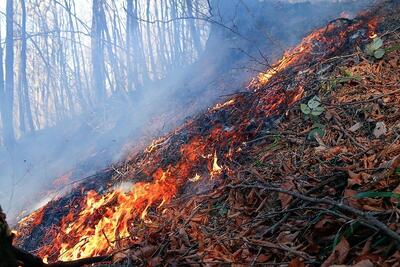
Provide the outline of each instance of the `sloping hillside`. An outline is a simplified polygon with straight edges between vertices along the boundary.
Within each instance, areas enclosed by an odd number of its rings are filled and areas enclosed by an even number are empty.
[[[400,260],[399,186],[400,142],[400,46],[400,8],[396,1],[389,1],[353,20],[339,19],[312,33],[269,70],[252,81],[248,92],[235,95],[230,99],[188,122],[174,132],[156,141],[143,152],[135,155],[117,168],[112,168],[86,180],[64,197],[51,202],[19,223],[18,245],[39,255],[49,261],[66,260],[110,254],[110,261],[128,261],[131,266],[197,265],[216,266],[223,264],[282,266],[329,266],[337,264],[364,266],[396,266]]]

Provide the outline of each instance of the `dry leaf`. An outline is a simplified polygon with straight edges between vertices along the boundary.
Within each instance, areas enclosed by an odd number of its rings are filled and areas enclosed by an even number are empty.
[[[292,199],[292,196],[283,193],[279,193],[279,199],[283,208],[286,208]],[[281,185],[281,188],[291,191],[292,190],[296,187],[295,186],[292,181],[288,181]]]
[[[297,257],[293,259],[289,262],[288,267],[303,267],[305,266],[304,262],[301,258]]]
[[[344,193],[345,201],[349,205],[356,208],[362,208],[362,207],[358,201],[358,200],[353,197],[358,193],[358,192],[354,190],[349,189],[345,189]]]
[[[391,192],[395,193],[400,194],[400,184]],[[399,200],[400,199],[392,197],[390,200],[392,203],[397,204],[398,204]]]
[[[362,177],[360,173],[355,173],[349,170],[348,173],[349,174],[348,185],[350,188],[353,185],[361,185],[362,183],[362,179],[361,179]]]
[[[387,132],[386,124],[383,122],[377,122],[374,130],[373,131],[374,136],[377,138],[381,137],[381,136],[386,134]]]
[[[370,260],[366,259],[367,260],[363,260],[353,265],[332,265],[329,267],[373,267],[375,266]]]
[[[298,236],[299,232],[296,232],[292,233],[289,231],[282,231],[277,238],[277,242],[280,244],[287,245],[292,244],[295,238]]]
[[[347,256],[350,249],[350,246],[348,242],[345,238],[342,238],[342,239],[337,245],[334,250],[331,254],[324,262],[321,266],[322,267],[326,267],[331,266],[335,264],[342,264],[345,260]]]
[[[358,122],[357,123],[350,127],[348,130],[352,132],[355,132],[360,129],[363,125],[362,123]]]
[[[260,254],[257,259],[257,262],[262,263],[264,263],[268,261],[271,257],[271,255]]]

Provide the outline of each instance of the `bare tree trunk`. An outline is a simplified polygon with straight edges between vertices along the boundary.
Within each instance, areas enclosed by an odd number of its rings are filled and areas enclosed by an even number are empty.
[[[1,43],[0,44],[0,113],[2,122],[3,130],[4,128],[4,124],[3,119],[4,121],[5,107],[6,102],[5,99],[4,82],[4,78],[3,59],[3,47]],[[1,39],[1,28],[0,30],[0,41]],[[5,143],[4,138],[3,136],[3,143]]]
[[[202,50],[202,49],[199,32],[197,31],[194,19],[189,19],[188,21],[190,29],[191,37],[192,37],[194,46],[198,56],[199,56]],[[188,17],[190,18],[194,17],[193,10],[193,0],[186,0],[187,9]]]
[[[153,73],[152,77],[154,80],[154,74],[156,71],[156,66],[154,58],[152,41],[151,38],[150,26],[148,23],[146,31],[147,36],[148,50],[149,55],[150,65],[148,69],[152,71]],[[146,18],[149,22],[150,20],[150,7],[151,5],[150,0],[147,0],[146,7]]]
[[[4,142],[6,146],[12,146],[15,142],[15,138],[13,122],[13,110],[14,88],[14,76],[13,72],[14,62],[14,56],[13,21],[13,0],[7,0],[6,17],[6,48],[5,71],[5,107],[2,117],[4,132]]]
[[[69,24],[71,31],[71,50],[73,62],[74,74],[76,85],[77,94],[79,99],[82,110],[86,110],[87,108],[87,103],[83,94],[83,86],[80,68],[81,68],[81,62],[78,53],[77,45],[77,41],[75,35],[75,28],[74,23],[72,18],[71,3],[68,3],[67,0],[63,0],[66,7],[68,14],[68,19],[70,26]]]
[[[104,51],[104,43],[102,38],[103,26],[101,20],[101,11],[103,8],[103,0],[93,0],[92,5],[92,16],[91,39],[91,49],[92,71],[92,85],[93,89],[96,93],[96,99],[99,101],[104,101],[106,96],[105,81],[105,74]]]
[[[132,54],[131,56],[132,51],[131,47],[132,41],[132,36],[131,32],[132,22],[131,14],[133,7],[133,0],[127,0],[126,19],[126,48],[127,74],[127,86],[128,92],[132,92],[133,90],[133,79],[132,60]]]
[[[28,88],[28,84],[26,68],[27,62],[27,45],[26,22],[26,9],[25,0],[21,0],[21,20],[22,18],[21,25],[21,44],[20,59],[19,82],[18,80],[19,85],[20,105],[19,104],[20,112],[20,128],[21,132],[34,131],[34,126],[29,93]]]

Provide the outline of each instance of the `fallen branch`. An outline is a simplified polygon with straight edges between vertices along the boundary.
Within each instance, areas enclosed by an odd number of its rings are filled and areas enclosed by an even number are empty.
[[[295,192],[272,186],[266,185],[255,184],[253,185],[237,185],[227,186],[230,188],[255,188],[287,194],[302,200],[318,204],[324,204],[328,205],[333,206],[339,209],[353,214],[360,218],[368,225],[373,226],[378,229],[383,233],[394,240],[400,245],[400,235],[393,231],[386,225],[377,219],[371,214],[341,203],[335,201],[327,198],[320,198],[310,197],[297,192]]]

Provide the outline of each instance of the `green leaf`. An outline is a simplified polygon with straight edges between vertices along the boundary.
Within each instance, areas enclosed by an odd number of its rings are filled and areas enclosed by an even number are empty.
[[[315,128],[310,131],[308,135],[308,139],[312,140],[316,139],[317,134],[320,138],[324,137],[326,133],[324,129],[317,127],[319,128]]]
[[[319,97],[315,96],[307,102],[309,103],[307,104],[310,109],[313,109],[321,105],[321,101]]]
[[[374,38],[370,45],[371,45],[371,47],[374,51],[380,49],[383,45],[383,40],[381,38],[377,37],[378,38]]]
[[[365,51],[368,55],[373,56],[379,59],[383,57],[385,51],[382,48],[383,44],[383,40],[382,39],[378,37],[379,38],[375,38],[370,44],[366,45],[365,50]],[[375,56],[375,53],[377,52],[377,56]],[[379,51],[378,53],[377,51],[378,49]]]
[[[374,56],[376,59],[380,59],[383,58],[384,54],[385,56],[385,50],[381,48],[379,49],[374,52]]]
[[[400,194],[391,192],[378,192],[370,191],[366,192],[359,193],[353,197],[358,199],[363,198],[368,198],[381,197],[385,197],[389,198],[393,197],[399,199],[400,201]]]
[[[374,49],[373,49],[371,44],[367,44],[369,45],[366,45],[365,49],[365,53],[370,56],[373,56],[375,51]]]
[[[326,126],[325,125],[318,122],[315,122],[314,124],[313,122],[312,129],[317,128],[325,129]]]
[[[300,107],[301,111],[305,114],[307,115],[311,113],[311,109],[305,104],[301,104]]]
[[[321,106],[317,106],[319,107],[315,107],[313,110],[312,108],[311,115],[316,116],[318,116],[322,114],[325,110],[325,108]]]

